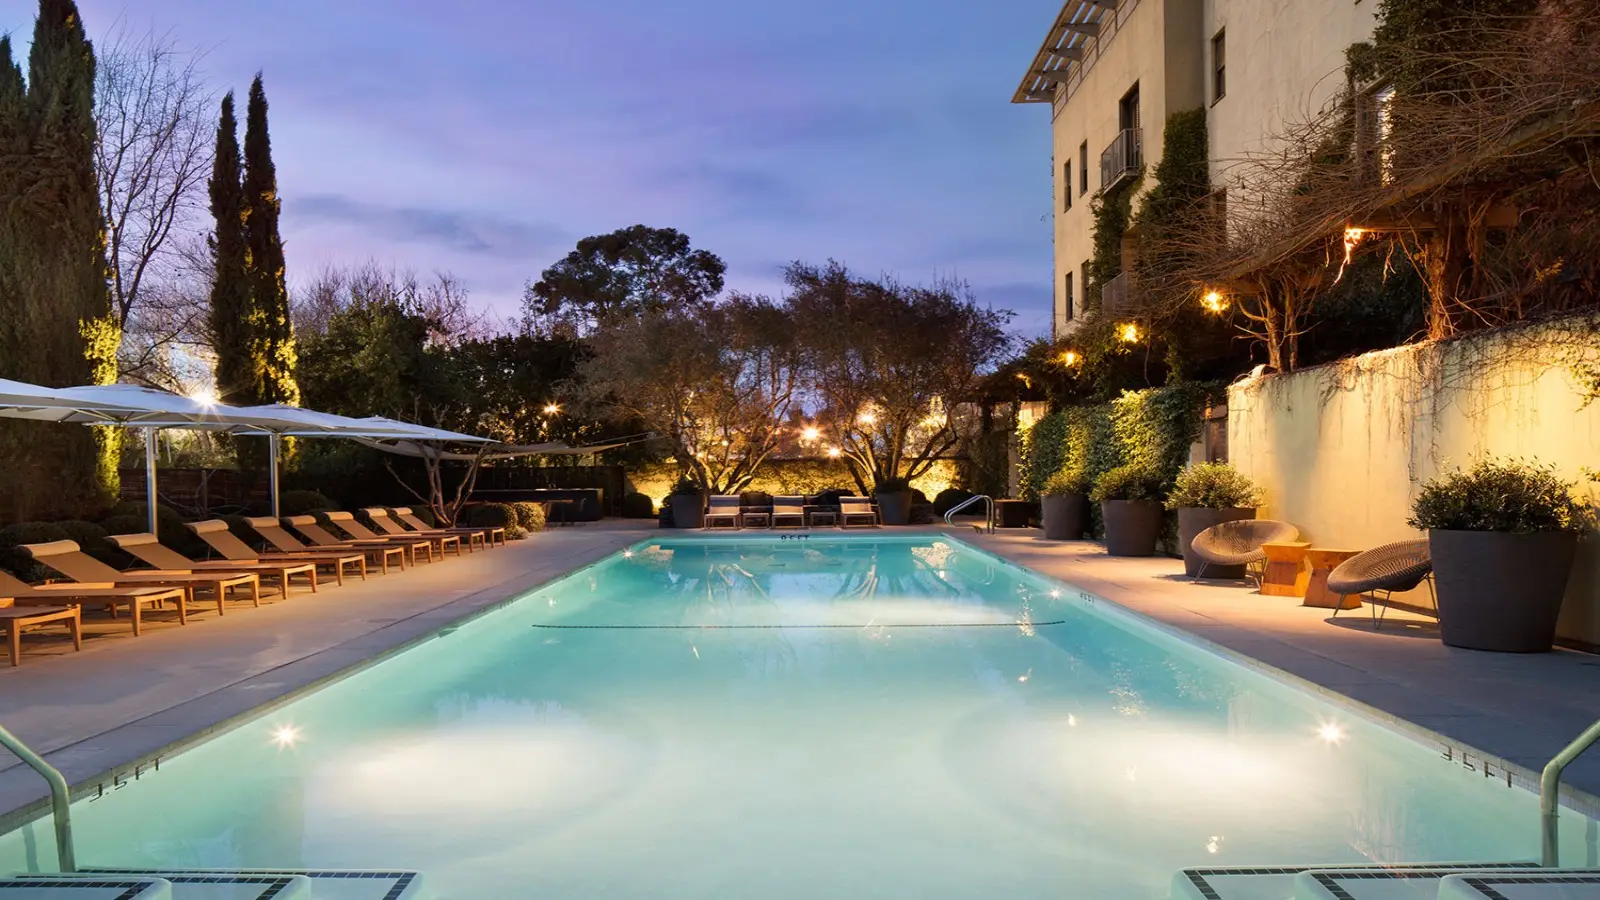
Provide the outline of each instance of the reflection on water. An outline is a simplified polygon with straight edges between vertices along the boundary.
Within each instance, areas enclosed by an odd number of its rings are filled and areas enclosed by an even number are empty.
[[[639,547],[169,761],[158,772],[77,809],[81,858],[98,865],[405,867],[424,869],[443,896],[740,897],[1163,897],[1175,869],[1195,865],[1529,858],[1537,853],[1535,799],[1325,704],[1167,638],[1137,630],[1048,583],[945,539],[858,539],[828,542],[670,540]],[[0,839],[0,868],[32,868],[53,858],[47,822]],[[1569,815],[1563,836],[1566,858],[1594,860],[1595,825]]]

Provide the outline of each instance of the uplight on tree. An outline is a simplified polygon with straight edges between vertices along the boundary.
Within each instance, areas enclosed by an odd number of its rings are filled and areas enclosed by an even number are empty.
[[[1208,291],[1202,296],[1201,304],[1209,313],[1220,314],[1227,310],[1229,304],[1225,295],[1220,291],[1213,289]]]
[[[1068,350],[1061,353],[1058,357],[1058,361],[1064,366],[1070,368],[1077,365],[1082,361],[1080,356],[1076,351]]]
[[[1129,343],[1136,343],[1140,341],[1142,337],[1142,331],[1136,323],[1126,323],[1119,326],[1118,331],[1118,337],[1122,342]]]

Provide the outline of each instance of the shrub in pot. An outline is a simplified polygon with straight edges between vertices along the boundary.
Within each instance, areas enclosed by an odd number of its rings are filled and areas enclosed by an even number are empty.
[[[692,480],[682,478],[674,488],[668,500],[673,526],[680,529],[696,529],[704,526],[705,500],[700,489]]]
[[[1129,464],[1110,470],[1099,477],[1090,495],[1091,500],[1100,504],[1105,528],[1105,541],[1108,554],[1115,556],[1153,556],[1162,527],[1164,480],[1158,473],[1136,464]]]
[[[1177,511],[1179,542],[1187,576],[1197,577],[1204,562],[1193,553],[1191,545],[1196,536],[1207,529],[1223,522],[1254,518],[1262,500],[1260,489],[1250,478],[1225,462],[1205,462],[1188,466],[1180,472],[1166,502],[1166,509]],[[1245,574],[1245,566],[1206,566],[1208,576],[1219,578],[1242,578]]]
[[[1579,535],[1592,527],[1593,513],[1573,498],[1573,483],[1560,478],[1552,468],[1519,460],[1484,459],[1467,471],[1458,470],[1425,483],[1414,501],[1409,525],[1427,531],[1437,591],[1441,637],[1445,644],[1458,647],[1509,652],[1550,651]]]
[[[1061,469],[1049,477],[1041,488],[1042,525],[1045,540],[1081,540],[1089,527],[1088,494],[1091,484],[1086,472],[1081,468]]]
[[[880,478],[875,486],[875,491],[881,524],[888,526],[901,526],[909,524],[910,513],[914,498],[910,486],[909,478],[895,477]]]

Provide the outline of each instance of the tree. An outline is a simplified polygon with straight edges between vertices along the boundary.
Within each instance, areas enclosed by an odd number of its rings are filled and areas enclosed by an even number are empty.
[[[620,317],[602,324],[592,337],[592,356],[580,366],[578,383],[588,404],[615,418],[637,420],[656,432],[669,444],[680,470],[702,490],[711,493],[734,493],[747,486],[760,466],[777,448],[791,410],[798,402],[803,372],[796,320],[790,309],[764,298],[735,295],[721,304],[652,309],[634,317]]]
[[[251,291],[251,335],[256,366],[256,399],[262,403],[299,404],[299,391],[294,378],[296,352],[285,272],[285,259],[279,230],[280,204],[268,130],[268,107],[261,74],[257,74],[250,88],[243,153],[244,232],[248,254],[247,276]]]
[[[811,391],[819,408],[818,429],[847,462],[863,491],[922,476],[960,441],[961,405],[975,398],[984,375],[1001,361],[1011,345],[1004,329],[1012,313],[979,307],[964,284],[946,281],[929,287],[908,287],[887,279],[872,281],[853,276],[843,265],[832,261],[821,267],[795,262],[785,272],[794,320],[805,325],[801,335]]]
[[[230,91],[221,101],[209,193],[214,226],[209,242],[214,270],[210,299],[210,328],[215,357],[215,377],[219,399],[229,404],[249,405],[257,398],[252,321],[251,284],[247,274],[248,254],[245,232],[245,204],[241,180],[241,162],[233,95]]]
[[[607,234],[584,238],[564,259],[543,271],[539,281],[528,287],[524,299],[525,330],[542,330],[542,322],[583,331],[623,314],[636,316],[653,311],[689,308],[713,297],[723,290],[726,266],[722,259],[707,251],[693,249],[687,236],[673,229],[636,225]]]

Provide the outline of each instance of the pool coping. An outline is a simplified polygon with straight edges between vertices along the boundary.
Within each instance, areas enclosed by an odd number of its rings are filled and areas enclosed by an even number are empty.
[[[1078,603],[1104,604],[1132,623],[1266,677],[1290,689],[1310,695],[1423,746],[1432,745],[1457,750],[1464,766],[1473,761],[1498,768],[1510,784],[1538,795],[1539,773],[1307,679],[1130,607],[1064,579],[1014,561],[1001,554],[940,529],[930,527],[886,530],[752,534],[748,531],[682,531],[633,540],[593,560],[554,573],[450,619],[435,628],[409,638],[291,688],[270,699],[196,729],[160,747],[70,783],[69,794],[75,802],[142,776],[145,770],[158,771],[162,761],[257,720],[312,693],[337,683],[415,648],[448,635],[470,623],[504,609],[554,583],[593,568],[627,552],[671,540],[770,542],[793,540],[913,540],[933,537],[957,543],[1012,569],[1076,592]],[[45,796],[0,813],[0,836],[50,815],[50,799]],[[1564,783],[1560,797],[1561,804],[1585,816],[1600,820],[1600,798]],[[250,690],[253,683],[271,681],[282,665],[227,685],[220,690]],[[208,698],[208,694],[154,714],[120,724],[105,735]],[[431,612],[469,602],[503,586],[495,585],[434,608]],[[360,637],[284,665],[295,665],[339,650]]]

